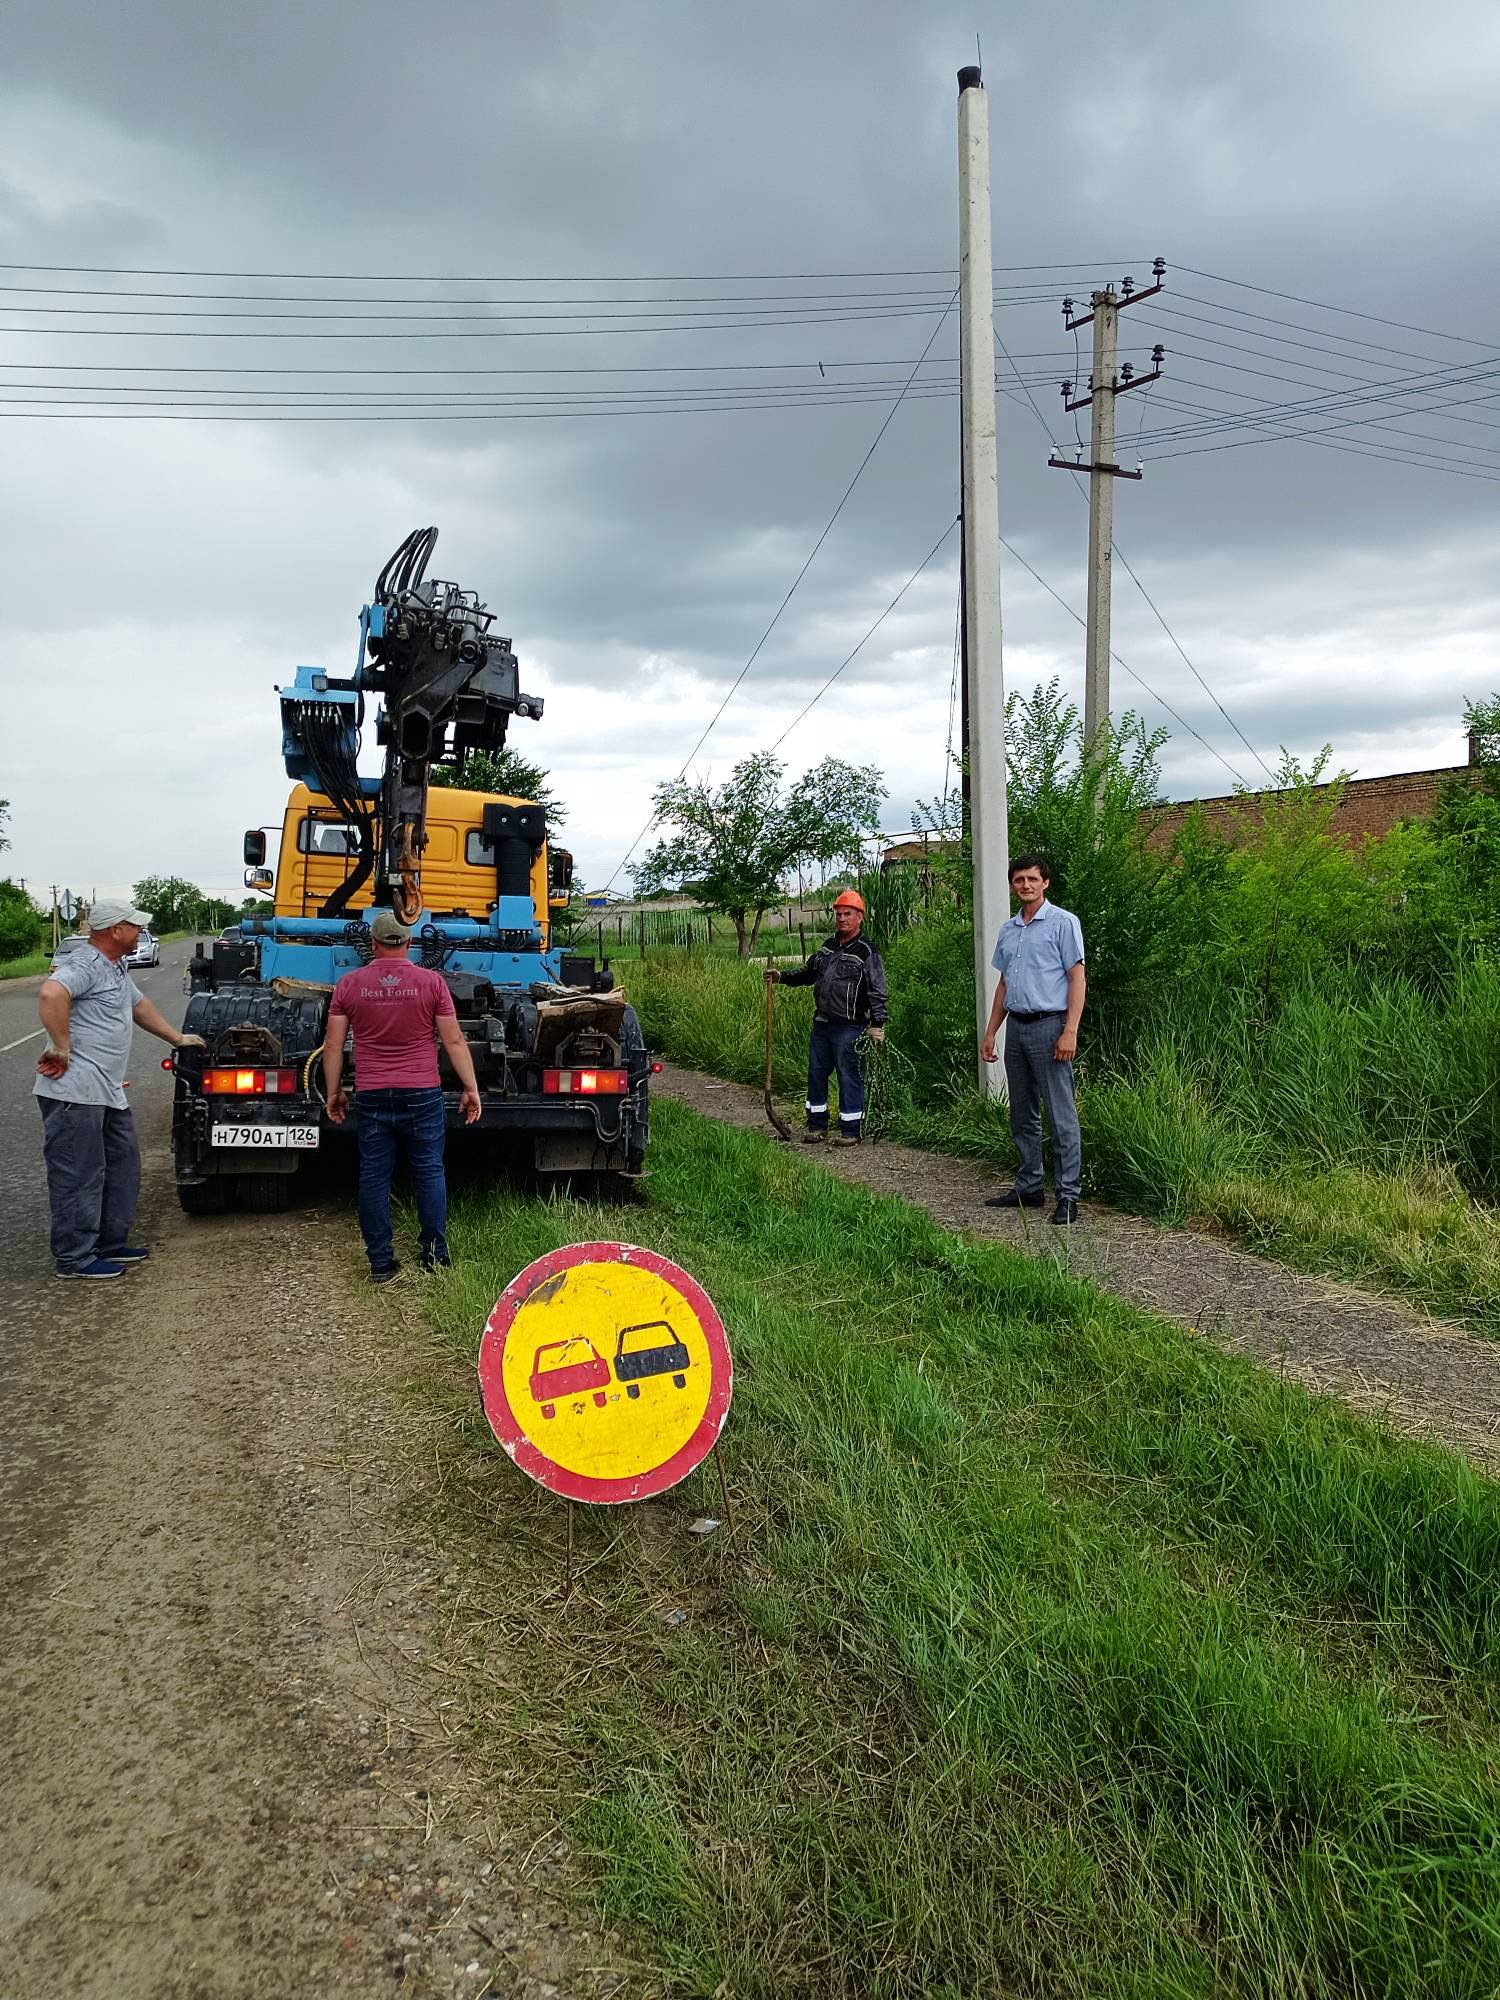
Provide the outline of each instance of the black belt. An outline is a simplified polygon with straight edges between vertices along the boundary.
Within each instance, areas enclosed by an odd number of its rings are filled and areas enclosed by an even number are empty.
[[[1044,1019],[1054,1018],[1066,1013],[1065,1007],[1034,1012],[1027,1012],[1008,1010],[1006,1018],[1022,1024],[1031,1024]]]

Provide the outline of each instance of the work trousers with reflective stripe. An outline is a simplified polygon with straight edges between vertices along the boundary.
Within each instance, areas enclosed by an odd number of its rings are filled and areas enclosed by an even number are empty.
[[[39,1096],[51,1219],[51,1249],[59,1272],[81,1271],[97,1259],[126,1247],[138,1200],[140,1181],[140,1158],[134,1117],[130,1110]]]
[[[836,1070],[838,1079],[840,1131],[846,1137],[861,1137],[865,1105],[864,1078],[855,1045],[863,1030],[863,1024],[815,1019],[811,1033],[806,1107],[808,1130],[826,1130],[829,1122],[829,1080]]]

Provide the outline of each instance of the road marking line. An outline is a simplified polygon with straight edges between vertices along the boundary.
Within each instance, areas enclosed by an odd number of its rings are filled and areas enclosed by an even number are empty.
[[[34,1039],[40,1038],[46,1031],[41,1028],[0,1048],[0,1054],[8,1052]]]

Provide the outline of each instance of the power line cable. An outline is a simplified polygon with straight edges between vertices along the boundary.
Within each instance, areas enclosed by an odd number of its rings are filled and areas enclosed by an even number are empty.
[[[1169,639],[1200,685],[1236,735],[1268,776],[1272,776],[1270,768],[1229,714],[1222,702],[1191,659],[1187,654],[1159,608],[1149,594],[1119,548],[1118,543],[1112,540],[1111,549],[1119,559]],[[1055,452],[1060,452],[1060,448],[1045,417],[1028,388],[1026,390],[1027,399],[1044,433],[1052,445]],[[997,329],[992,329],[995,340],[1001,351],[1024,388],[1027,386],[1007,351]],[[1074,488],[1087,505],[1087,496],[1083,489],[1080,476],[1076,473],[1072,475]],[[1134,674],[1134,669],[1125,668],[1144,688],[1147,684]],[[1204,747],[1213,749],[1200,735],[1197,740],[1204,743]],[[1227,768],[1233,769],[1221,756],[1220,761],[1225,763]],[[1161,697],[1153,694],[1153,698],[1161,702]],[[1112,653],[1110,657],[1118,659],[1118,656]],[[1213,751],[1214,756],[1219,756],[1219,752]],[[1051,586],[1044,585],[1050,592]],[[1086,625],[1086,620],[1079,620]],[[1043,581],[1038,576],[1037,581]],[[1162,701],[1162,707],[1167,705]],[[1024,563],[1024,559],[1017,557]],[[1147,692],[1154,692],[1148,688]],[[1169,713],[1176,713],[1169,709]],[[1191,727],[1184,723],[1184,727]],[[1196,736],[1198,732],[1192,732]],[[1123,660],[1120,664],[1124,666]]]
[[[910,356],[890,359],[749,361],[711,364],[668,363],[648,364],[576,364],[438,367],[382,364],[367,367],[302,365],[279,366],[233,363],[210,364],[85,362],[77,363],[24,361],[0,362],[0,370],[10,371],[46,367],[53,373],[158,373],[168,370],[175,375],[232,374],[243,376],[460,376],[471,377],[557,375],[694,374],[733,372],[762,372],[772,370],[831,371],[859,368],[908,369],[913,365]],[[1062,350],[1020,351],[1018,359],[1055,360]],[[958,356],[938,356],[917,365],[958,367]]]
[[[961,569],[955,596],[955,611],[952,670],[950,680],[942,803],[942,817],[946,825],[947,803],[951,793],[951,776],[953,764],[953,745],[958,708],[959,686],[962,662],[962,631],[963,603],[962,573]]]
[[[1309,306],[1315,309],[1361,319],[1400,330],[1477,347],[1490,354],[1498,352],[1493,343],[1479,341],[1465,335],[1441,331],[1352,308],[1341,306],[1210,272],[1174,261],[1174,269],[1214,282],[1256,292],[1262,295]]]
[[[1487,458],[1500,459],[1500,446],[1482,444],[1459,438],[1436,435],[1379,419],[1368,419],[1364,425],[1350,427],[1377,430],[1384,436],[1415,439],[1425,443],[1478,454]],[[1158,407],[1200,413],[1209,417],[1242,417],[1256,414],[1242,405],[1228,411],[1218,411],[1205,404],[1176,400],[1164,394],[1156,399]],[[1174,374],[1173,381],[1195,387],[1222,398],[1231,398],[1235,393],[1216,384],[1182,374]],[[1167,435],[1165,428],[1158,427],[1151,432],[1153,437]],[[1250,396],[1251,405],[1268,400]],[[1461,422],[1465,419],[1447,418],[1451,422]],[[1440,452],[1433,455],[1442,458],[1447,454]],[[1455,464],[1465,461],[1449,459]],[[1499,425],[1485,427],[1500,429]]]
[[[538,298],[510,297],[491,300],[441,295],[377,294],[336,294],[188,291],[91,287],[57,287],[0,283],[0,296],[42,296],[66,299],[83,298],[127,301],[133,299],[175,300],[201,304],[212,301],[261,305],[279,303],[310,305],[496,306],[508,309],[524,305],[553,304],[580,308],[591,304],[644,306],[746,302],[787,305],[892,300],[941,302],[947,289],[856,290],[847,292],[767,293],[698,293],[646,295],[634,301],[618,292],[576,296],[549,294]],[[999,286],[998,293],[1035,294],[1040,301],[1052,298],[1056,286]],[[66,311],[74,308],[37,306],[24,311]],[[80,311],[109,308],[76,308]]]
[[[742,332],[834,324],[870,324],[874,321],[926,317],[932,307],[886,308],[877,312],[814,314],[785,318],[675,320],[665,324],[593,327],[556,324],[529,326],[501,324],[490,318],[484,328],[369,331],[215,330],[194,328],[0,327],[0,333],[21,337],[110,339],[126,341],[158,340],[275,341],[410,341],[561,338],[640,338],[661,333],[724,331]]]
[[[621,417],[658,417],[672,415],[739,414],[766,411],[853,407],[886,403],[886,396],[868,393],[809,406],[806,402],[747,402],[639,407],[601,406],[578,409],[547,407],[497,410],[449,409],[326,413],[300,410],[288,413],[256,411],[88,410],[51,407],[0,409],[0,421],[88,422],[102,424],[162,423],[254,425],[417,423],[425,425],[444,422],[482,424],[528,421],[567,421]],[[917,391],[907,401],[956,400],[958,390]]]
[[[1288,382],[1323,392],[1325,386],[1298,375],[1247,366],[1243,363],[1219,362],[1212,349],[1180,336],[1173,340],[1173,351],[1211,366],[1220,367],[1234,376],[1252,375],[1276,382]],[[1484,449],[1445,434],[1413,429],[1373,416],[1359,427],[1446,445],[1459,445],[1465,449]],[[1433,407],[1430,413],[1435,420],[1451,426],[1471,425],[1486,430],[1500,430],[1500,423],[1472,412],[1465,416],[1450,415],[1443,408]],[[1227,392],[1191,377],[1176,375],[1173,380],[1188,382],[1221,395]],[[1317,371],[1363,382],[1365,378],[1350,377],[1345,371],[1304,363],[1316,367]],[[1164,407],[1170,406],[1170,399],[1158,395],[1155,402]],[[1265,404],[1270,399],[1253,399]]]
[[[956,266],[869,271],[629,274],[623,277],[591,274],[569,278],[555,273],[543,275],[442,275],[418,273],[367,273],[260,271],[157,267],[95,267],[48,263],[0,262],[0,270],[37,271],[76,275],[221,278],[237,280],[360,283],[499,284],[530,283],[661,283],[792,282],[914,277],[957,278]],[[993,266],[1001,272],[1083,272],[1111,267],[1131,259],[1110,258],[1076,263]]]
[[[1327,438],[1320,433],[1310,433],[1300,440],[1321,449],[1426,470],[1436,471],[1491,483],[1500,483],[1498,475],[1464,467],[1451,460],[1423,455],[1410,447],[1403,451],[1377,447],[1371,440],[1346,438],[1340,441]],[[1162,461],[1181,456],[1202,455],[1210,451],[1233,448],[1226,445],[1163,453],[1156,455]],[[1284,441],[1286,433],[1269,432],[1259,438],[1240,439],[1238,443],[1264,443]],[[1205,407],[1183,403],[1182,409]],[[1147,462],[1156,462],[1148,453]],[[1212,389],[1216,395],[1226,392]]]
[[[799,572],[712,717],[688,755],[673,782],[679,782],[706,741],[763,648],[838,519],[878,447],[910,391],[921,366],[958,298],[957,286],[947,306],[937,318],[923,350],[893,403]],[[654,810],[628,848],[605,885],[607,893],[659,816]]]
[[[1353,335],[1338,334],[1303,322],[1256,312],[1241,306],[1230,306],[1223,301],[1184,290],[1174,285],[1170,297],[1208,306],[1226,318],[1232,313],[1237,321],[1248,319],[1267,325],[1288,327],[1292,330],[1322,335],[1326,339],[1339,341],[1345,346],[1370,349],[1376,352],[1408,359],[1435,360],[1440,358],[1417,350],[1410,350],[1385,343],[1365,340]]]
[[[1192,737],[1227,769],[1238,785],[1247,789],[1245,782],[1234,766],[1133,669],[1111,648],[1111,658]],[[1030,576],[1080,625],[1086,628],[1087,620],[1044,579],[1008,540],[1001,536],[1002,545]]]
[[[858,643],[830,674],[811,699],[769,748],[773,754],[820,701],[844,671],[853,661],[937,555],[958,524],[958,516],[947,525],[938,539],[907,580],[896,593]]]

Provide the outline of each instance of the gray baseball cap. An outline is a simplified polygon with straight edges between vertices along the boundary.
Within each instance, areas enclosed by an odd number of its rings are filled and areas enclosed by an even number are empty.
[[[373,940],[382,944],[391,945],[408,943],[411,935],[410,929],[400,923],[391,911],[382,909],[375,914],[370,927]]]
[[[98,932],[118,924],[128,924],[145,927],[151,923],[151,914],[136,908],[127,900],[122,899],[102,898],[92,906],[87,920],[90,932]]]

